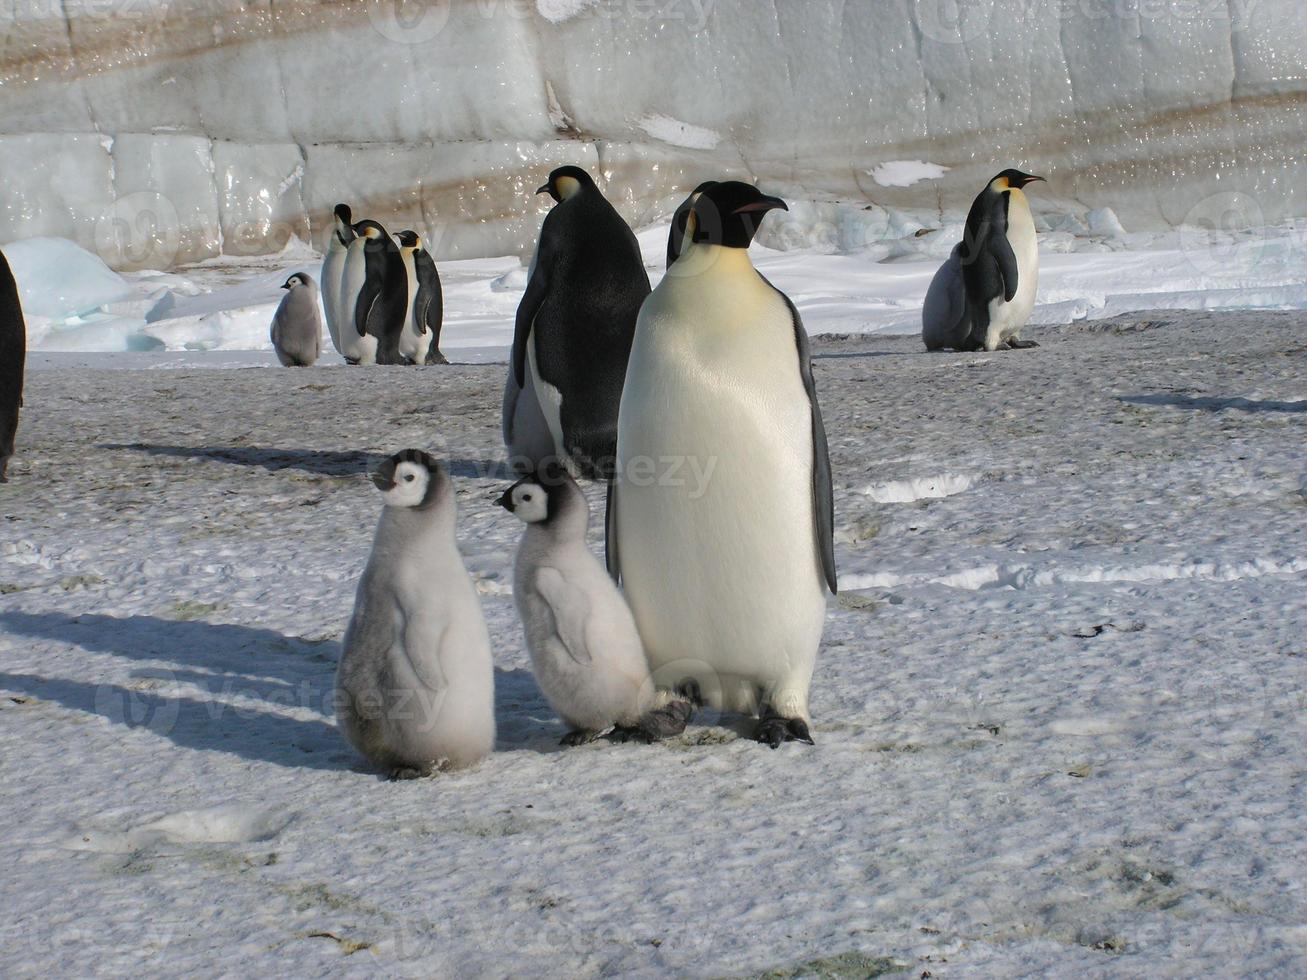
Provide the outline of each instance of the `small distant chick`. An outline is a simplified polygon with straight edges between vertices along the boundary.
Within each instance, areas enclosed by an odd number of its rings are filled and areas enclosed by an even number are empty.
[[[317,286],[311,277],[304,273],[296,273],[288,278],[281,288],[287,290],[274,315],[271,328],[271,340],[281,365],[289,367],[312,367],[320,356],[322,343],[323,323],[319,306]]]

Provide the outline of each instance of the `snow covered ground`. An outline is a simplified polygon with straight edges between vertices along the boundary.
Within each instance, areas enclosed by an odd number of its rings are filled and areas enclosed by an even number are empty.
[[[875,336],[815,342],[815,370],[831,439],[842,594],[833,600],[813,688],[816,747],[761,748],[738,720],[701,716],[684,737],[665,744],[558,748],[561,732],[532,681],[510,594],[512,552],[521,526],[491,503],[507,482],[497,430],[502,363],[426,369],[200,370],[183,355],[115,355],[116,366],[172,363],[173,370],[97,370],[85,355],[41,356],[31,379],[12,483],[0,488],[0,840],[4,855],[0,972],[7,976],[118,974],[537,976],[1303,976],[1307,959],[1307,314],[1163,313],[1035,329],[1038,351],[929,356],[914,338]],[[499,751],[474,772],[393,784],[363,770],[338,735],[325,704],[379,501],[363,474],[370,460],[408,445],[433,448],[449,461],[459,490],[461,544],[482,596],[496,652]]]
[[[321,257],[299,242],[278,257],[214,259],[170,273],[131,273],[123,280],[88,253],[70,262],[71,243],[53,239],[9,245],[29,319],[29,339],[33,350],[67,352],[266,351],[265,357],[248,361],[277,367],[268,336],[272,315],[283,294],[280,285],[295,271],[319,276]],[[1153,309],[1307,309],[1307,222],[1222,232],[1219,214],[1212,225],[1156,234],[1123,232],[1115,215],[1106,209],[1083,216],[1040,217],[1041,275],[1034,323],[1070,323]],[[795,300],[810,333],[920,333],[922,303],[932,276],[963,234],[961,225],[907,212],[862,212],[799,201],[762,236],[778,248],[755,245],[752,255],[759,269]],[[505,352],[511,341],[513,318],[528,276],[519,258],[507,257],[441,262],[446,309],[441,348],[464,359]],[[638,234],[652,283],[662,278],[668,225],[658,222]],[[189,359],[185,363],[225,367],[230,359]],[[327,340],[323,364],[342,364]]]

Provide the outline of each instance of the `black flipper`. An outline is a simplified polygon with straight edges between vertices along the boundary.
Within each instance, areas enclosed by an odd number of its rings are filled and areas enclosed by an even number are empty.
[[[609,480],[607,487],[605,521],[605,560],[607,571],[616,583],[620,586],[621,582],[620,564],[617,537],[616,518],[616,494],[615,490],[616,478]]]
[[[524,388],[527,356],[527,345],[536,316],[547,295],[547,282],[544,270],[544,256],[538,254],[536,264],[516,313],[515,329],[512,356],[512,365],[515,379],[519,388]]]
[[[366,274],[364,283],[356,299],[355,310],[355,325],[359,336],[366,336],[368,320],[377,301],[381,295],[385,276],[385,266],[384,255],[379,249],[375,256],[367,255],[365,268]]]
[[[812,494],[814,523],[825,581],[832,594],[837,594],[837,572],[835,562],[833,534],[833,489],[828,444],[811,368],[811,356],[808,336],[795,305],[781,290],[776,290],[786,303],[790,311],[794,329],[801,376],[811,408],[813,452]]]

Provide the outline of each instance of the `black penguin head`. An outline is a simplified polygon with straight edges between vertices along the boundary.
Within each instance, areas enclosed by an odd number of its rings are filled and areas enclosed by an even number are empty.
[[[717,245],[733,248],[747,248],[752,241],[765,214],[772,209],[788,210],[786,203],[779,198],[766,195],[753,185],[737,181],[727,181],[704,186],[691,208],[686,230],[693,242]]]
[[[989,186],[996,191],[1000,192],[1015,189],[1020,189],[1032,182],[1039,181],[1045,181],[1044,177],[1028,174],[1018,170],[1009,168],[999,174],[991,181]]]
[[[398,233],[396,237],[399,243],[403,247],[416,249],[421,247],[421,239],[413,230],[405,230]]]
[[[335,206],[333,213],[335,217],[341,224],[352,227],[352,212],[350,207],[344,203],[340,203]]]
[[[290,276],[280,288],[289,290],[301,286],[308,286],[312,285],[312,279],[305,273],[297,273]]]
[[[364,219],[353,226],[354,231],[358,237],[367,239],[371,242],[383,241],[389,238],[385,229],[380,223],[370,219]]]
[[[716,181],[709,180],[701,183],[687,196],[677,208],[673,215],[668,244],[667,265],[673,264],[684,247],[684,238],[693,206],[704,191],[716,185]]]
[[[563,466],[554,460],[547,460],[533,471],[508,488],[495,502],[527,524],[547,522],[559,512],[572,479]]]
[[[352,220],[352,212],[348,205],[341,203],[335,206],[333,213],[334,221],[334,228],[332,233],[341,244],[346,246],[356,238]]]
[[[371,476],[372,482],[382,492],[385,506],[423,510],[431,506],[439,499],[441,488],[446,484],[447,479],[438,461],[428,453],[417,449],[407,449],[394,454],[384,461]]]
[[[567,165],[557,168],[550,173],[548,181],[537,189],[536,193],[548,193],[556,203],[566,200],[587,189],[597,189],[589,173],[579,167]]]

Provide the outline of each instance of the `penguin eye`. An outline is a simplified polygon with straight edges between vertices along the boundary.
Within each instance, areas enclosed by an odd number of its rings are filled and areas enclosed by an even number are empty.
[[[415,478],[413,474],[409,474],[404,477],[405,482],[412,482]]]
[[[526,493],[523,497],[523,501],[528,501],[532,500],[532,496],[530,493]]]

